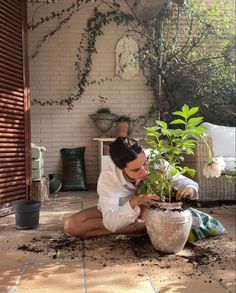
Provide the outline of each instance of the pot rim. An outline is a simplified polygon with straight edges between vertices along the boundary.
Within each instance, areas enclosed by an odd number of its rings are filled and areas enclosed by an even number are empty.
[[[171,209],[169,210],[174,209],[182,209],[183,202],[160,202],[159,207],[159,208],[164,209],[162,208],[167,209]]]

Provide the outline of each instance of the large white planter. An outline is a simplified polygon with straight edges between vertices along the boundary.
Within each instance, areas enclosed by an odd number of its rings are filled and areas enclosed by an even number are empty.
[[[153,246],[156,250],[168,253],[176,253],[182,250],[188,238],[192,223],[192,216],[190,210],[181,210],[181,203],[174,203],[172,204],[168,203],[164,203],[162,206],[163,209],[155,208],[149,208],[146,214],[145,221],[148,234]]]

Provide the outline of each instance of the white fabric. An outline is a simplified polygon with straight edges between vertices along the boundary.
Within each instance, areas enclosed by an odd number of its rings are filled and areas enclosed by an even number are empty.
[[[223,156],[223,159],[225,163],[225,169],[228,170],[236,170],[236,158],[234,157],[227,157]]]
[[[135,222],[141,212],[139,207],[132,208],[129,202],[129,198],[136,193],[136,189],[140,181],[136,181],[135,185],[129,182],[125,179],[121,170],[115,166],[116,165],[112,162],[107,163],[101,172],[98,181],[97,191],[99,196],[98,205],[98,209],[102,212],[103,218],[103,223],[105,227],[109,230],[113,232],[117,231]],[[197,198],[198,194],[198,184],[192,180],[182,175],[176,175],[173,179],[173,186],[180,189],[186,187],[192,187],[196,190],[194,198]]]
[[[214,156],[217,157],[222,155],[224,157],[231,157],[235,158],[236,156],[236,145],[235,147],[236,141],[236,127],[232,127],[222,126],[217,125],[206,122],[204,122],[203,125],[206,129],[206,133],[210,135],[212,139]]]

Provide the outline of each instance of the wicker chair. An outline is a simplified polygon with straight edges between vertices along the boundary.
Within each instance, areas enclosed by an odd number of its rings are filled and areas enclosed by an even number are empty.
[[[197,171],[194,179],[199,185],[199,201],[229,201],[236,200],[236,176],[234,179],[230,179],[224,174],[217,178],[206,178],[203,174],[203,166],[207,163],[208,159],[208,151],[206,145],[203,140],[199,140],[196,145],[195,154],[191,156],[186,156],[184,161],[184,165],[193,168]],[[208,143],[212,150],[212,142],[210,137],[207,137]]]

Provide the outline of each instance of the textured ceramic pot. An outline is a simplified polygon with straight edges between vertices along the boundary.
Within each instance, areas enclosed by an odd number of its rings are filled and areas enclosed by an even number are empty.
[[[149,208],[146,214],[145,221],[148,234],[153,246],[156,250],[161,251],[167,253],[176,253],[182,250],[188,238],[191,229],[192,221],[192,216],[190,210],[186,209],[187,210],[181,210],[181,203],[175,203],[171,204],[167,203],[162,205],[161,209],[157,208]]]
[[[111,113],[98,113],[90,115],[90,118],[95,122],[98,129],[103,133],[105,133],[111,129],[113,125],[114,121],[116,117],[116,115]]]

